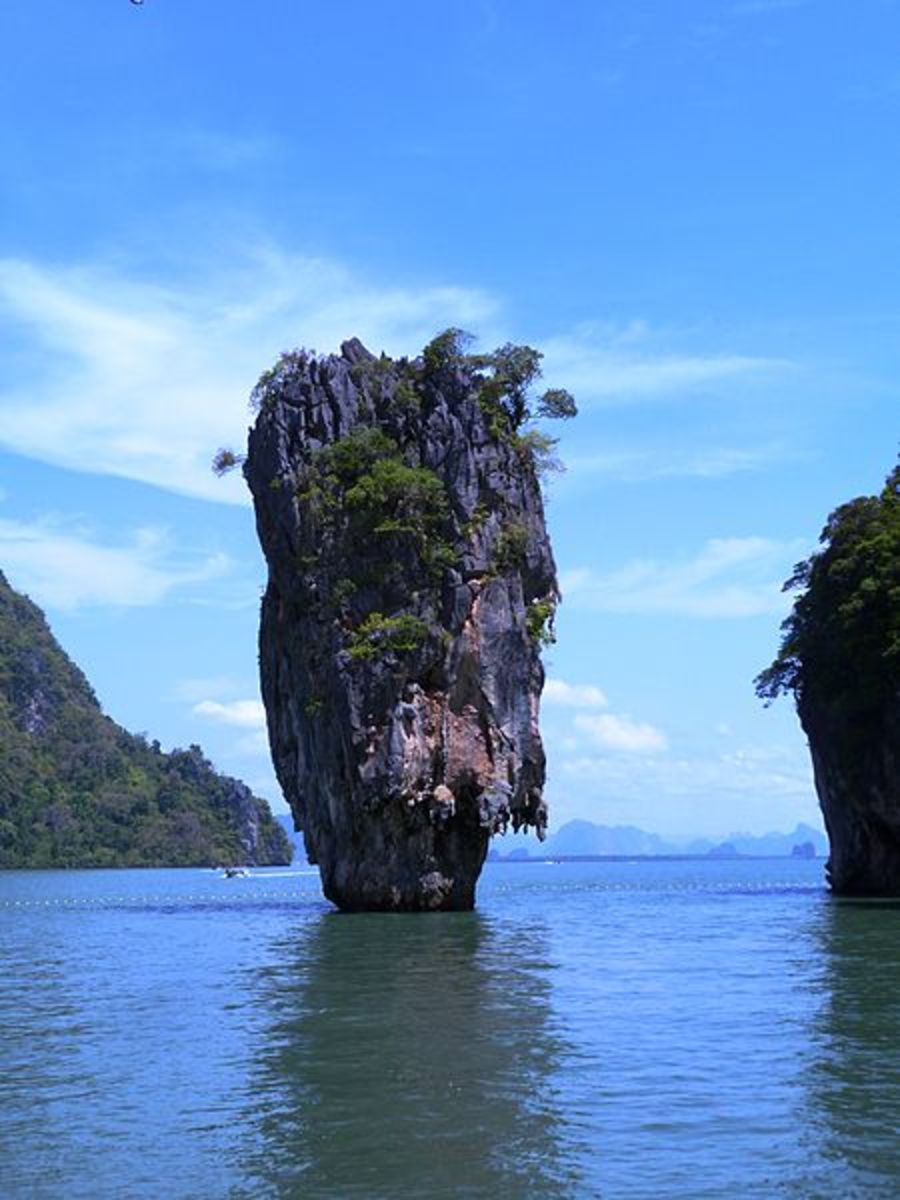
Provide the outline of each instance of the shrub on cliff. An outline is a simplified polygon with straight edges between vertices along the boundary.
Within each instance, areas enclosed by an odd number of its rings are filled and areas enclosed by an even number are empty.
[[[426,378],[438,378],[457,369],[466,371],[477,385],[479,398],[483,408],[492,418],[492,430],[495,436],[514,434],[524,425],[537,418],[568,419],[577,415],[577,406],[570,392],[564,389],[549,389],[535,400],[530,391],[542,374],[541,365],[543,354],[530,346],[507,343],[486,354],[472,354],[467,351],[474,339],[472,335],[456,327],[442,332],[425,347],[421,358]]]
[[[879,495],[860,497],[838,507],[830,515],[819,540],[824,547],[796,566],[784,590],[803,589],[783,626],[782,644],[774,663],[755,680],[758,695],[768,701],[790,690],[799,702],[811,700],[855,718],[877,710],[900,689],[900,465],[893,470]]]
[[[381,556],[383,540],[389,538],[412,546],[428,570],[438,572],[456,558],[447,534],[450,512],[445,486],[433,470],[407,464],[397,443],[380,429],[363,425],[337,441],[314,452],[302,470],[296,498],[315,513],[328,545],[340,545],[343,538],[357,561]]]

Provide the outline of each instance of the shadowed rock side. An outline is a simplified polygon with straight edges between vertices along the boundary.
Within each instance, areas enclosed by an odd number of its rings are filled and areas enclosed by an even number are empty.
[[[785,587],[803,589],[786,621],[779,657],[757,680],[757,691],[768,700],[787,690],[793,692],[802,726],[809,740],[816,788],[830,842],[828,877],[833,890],[843,895],[900,895],[900,468],[894,469],[880,495],[862,497],[841,506],[831,514],[820,539],[823,548],[797,567]]]
[[[275,770],[328,898],[344,910],[470,909],[490,836],[508,826],[545,828],[544,756],[537,724],[543,673],[539,653],[552,620],[558,589],[533,456],[484,387],[485,377],[459,355],[412,361],[375,358],[354,338],[338,356],[286,355],[261,381],[256,394],[259,410],[244,468],[255,502],[257,527],[269,568],[260,632],[261,680]]]
[[[833,891],[846,895],[900,895],[900,694],[892,702],[867,718],[868,736],[861,737],[861,730],[848,731],[841,716],[807,698],[798,701],[798,712],[809,742],[816,788],[831,846],[827,874]]]

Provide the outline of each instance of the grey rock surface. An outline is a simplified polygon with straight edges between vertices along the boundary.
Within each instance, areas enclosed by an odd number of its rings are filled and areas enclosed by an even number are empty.
[[[355,338],[337,356],[285,355],[258,387],[259,410],[244,466],[269,575],[261,613],[260,658],[262,692],[276,773],[312,862],[318,863],[326,896],[344,910],[470,909],[491,834],[511,827],[545,830],[544,755],[537,722],[543,675],[537,626],[559,597],[534,461],[514,437],[499,435],[478,395],[477,376],[461,365],[429,374],[420,361],[377,359]],[[363,465],[334,458],[349,447],[362,454]],[[422,505],[408,498],[421,486]]]
[[[849,725],[845,714],[810,692],[798,698],[798,713],[809,742],[816,789],[829,838],[830,852],[827,873],[833,891],[845,895],[900,895],[900,696],[877,712],[867,712],[864,721]]]

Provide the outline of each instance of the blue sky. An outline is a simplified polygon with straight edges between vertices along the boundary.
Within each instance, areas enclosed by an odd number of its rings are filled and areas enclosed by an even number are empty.
[[[786,603],[778,588],[838,502],[878,488],[897,456],[900,12],[894,0],[652,0],[462,0],[456,4],[207,0],[42,0],[42,4],[0,3],[0,360],[0,569],[39,602],[113,718],[175,746],[198,740],[218,765],[279,800],[266,753],[256,679],[256,621],[264,570],[240,479],[215,480],[207,465],[217,446],[244,441],[249,388],[279,351],[299,344],[329,352],[354,333],[376,350],[410,354],[451,323],[474,331],[486,348],[510,339],[543,348],[547,383],[575,392],[582,415],[561,433],[568,473],[552,482],[548,513],[565,595],[543,714],[554,825],[576,816],[679,835],[785,828],[817,816],[804,742],[788,701],[764,710],[752,694],[752,678],[773,656]]]

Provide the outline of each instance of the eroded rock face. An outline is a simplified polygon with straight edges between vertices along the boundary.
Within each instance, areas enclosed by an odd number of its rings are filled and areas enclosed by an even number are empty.
[[[827,871],[830,884],[836,893],[844,895],[900,895],[900,695],[879,713],[867,713],[864,721],[849,725],[843,713],[831,713],[828,706],[807,697],[798,700],[798,712],[809,742],[816,788],[830,842],[830,856]]]
[[[356,340],[343,344],[341,356],[288,355],[261,381],[259,410],[244,469],[254,499],[258,531],[269,569],[260,632],[261,681],[275,770],[328,898],[343,909],[413,910],[470,908],[491,834],[507,827],[545,829],[544,756],[538,729],[538,708],[543,676],[539,653],[557,598],[556,577],[532,455],[517,439],[501,429],[478,391],[478,375],[458,362],[439,367],[375,358]]]

